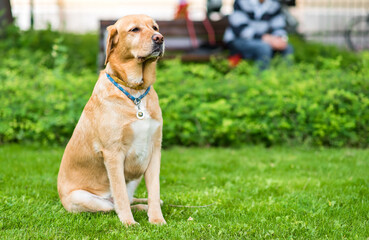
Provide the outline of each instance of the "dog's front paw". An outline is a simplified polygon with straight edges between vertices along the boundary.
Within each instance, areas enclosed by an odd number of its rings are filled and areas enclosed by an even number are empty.
[[[149,222],[152,224],[162,225],[166,224],[166,222],[164,218],[159,204],[153,205],[152,203],[151,207],[149,202],[149,207],[148,212]]]
[[[137,225],[138,225],[140,224],[133,219],[134,218],[130,219],[121,219],[120,217],[120,221],[127,227]]]
[[[149,218],[149,222],[152,224],[161,225],[167,224],[164,218]]]

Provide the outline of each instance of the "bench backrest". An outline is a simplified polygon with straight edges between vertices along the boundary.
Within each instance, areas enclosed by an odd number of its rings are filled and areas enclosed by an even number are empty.
[[[157,21],[160,29],[160,33],[164,35],[165,41],[166,52],[177,51],[188,51],[193,50],[193,48],[189,34],[187,24],[185,19],[178,19],[180,20],[164,21]],[[100,20],[99,43],[99,57],[98,61],[99,67],[103,67],[105,56],[105,49],[106,45],[107,33],[106,29],[109,25],[113,25],[117,20]],[[214,35],[216,42],[216,46],[223,46],[223,41],[222,41],[225,30],[228,25],[228,21],[226,17],[218,21],[210,21],[211,26],[214,31]],[[197,39],[199,44],[200,45],[208,43],[208,33],[205,27],[204,22],[200,21],[193,21],[193,25],[195,30]]]

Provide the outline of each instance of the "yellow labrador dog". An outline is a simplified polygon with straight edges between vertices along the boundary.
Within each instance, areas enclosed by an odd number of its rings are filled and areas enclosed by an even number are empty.
[[[58,190],[61,201],[66,210],[72,212],[83,212],[110,211],[115,210],[121,222],[126,225],[136,224],[131,211],[131,203],[148,203],[144,204],[132,205],[134,207],[147,210],[150,223],[159,224],[165,224],[161,209],[159,179],[161,152],[162,130],[162,116],[157,94],[152,86],[156,78],[156,62],[164,53],[164,38],[159,32],[159,28],[155,21],[146,15],[130,15],[120,19],[113,25],[107,28],[108,32],[106,56],[106,69],[101,72],[92,94],[84,109],[71,138],[65,149],[58,176]],[[139,184],[143,175],[148,193],[148,199],[137,199],[133,198],[134,191]]]

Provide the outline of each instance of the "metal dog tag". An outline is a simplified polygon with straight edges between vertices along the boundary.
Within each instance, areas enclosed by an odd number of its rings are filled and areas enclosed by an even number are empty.
[[[136,104],[138,109],[138,110],[136,114],[136,117],[141,120],[141,118],[142,120],[145,116],[144,112],[140,109],[140,101]]]
[[[139,119],[143,119],[145,115],[143,111],[142,110],[138,110],[136,114],[137,118]]]

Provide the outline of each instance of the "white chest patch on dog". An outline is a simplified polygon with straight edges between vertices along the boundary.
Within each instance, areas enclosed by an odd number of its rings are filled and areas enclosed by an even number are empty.
[[[136,161],[139,162],[144,162],[147,158],[149,155],[149,151],[153,150],[152,149],[152,138],[155,133],[160,125],[161,124],[157,121],[153,119],[149,118],[144,118],[146,119],[138,120],[136,121],[131,124],[131,127],[133,131],[133,141],[130,149],[129,150],[128,154],[130,154],[134,153],[136,157]]]

